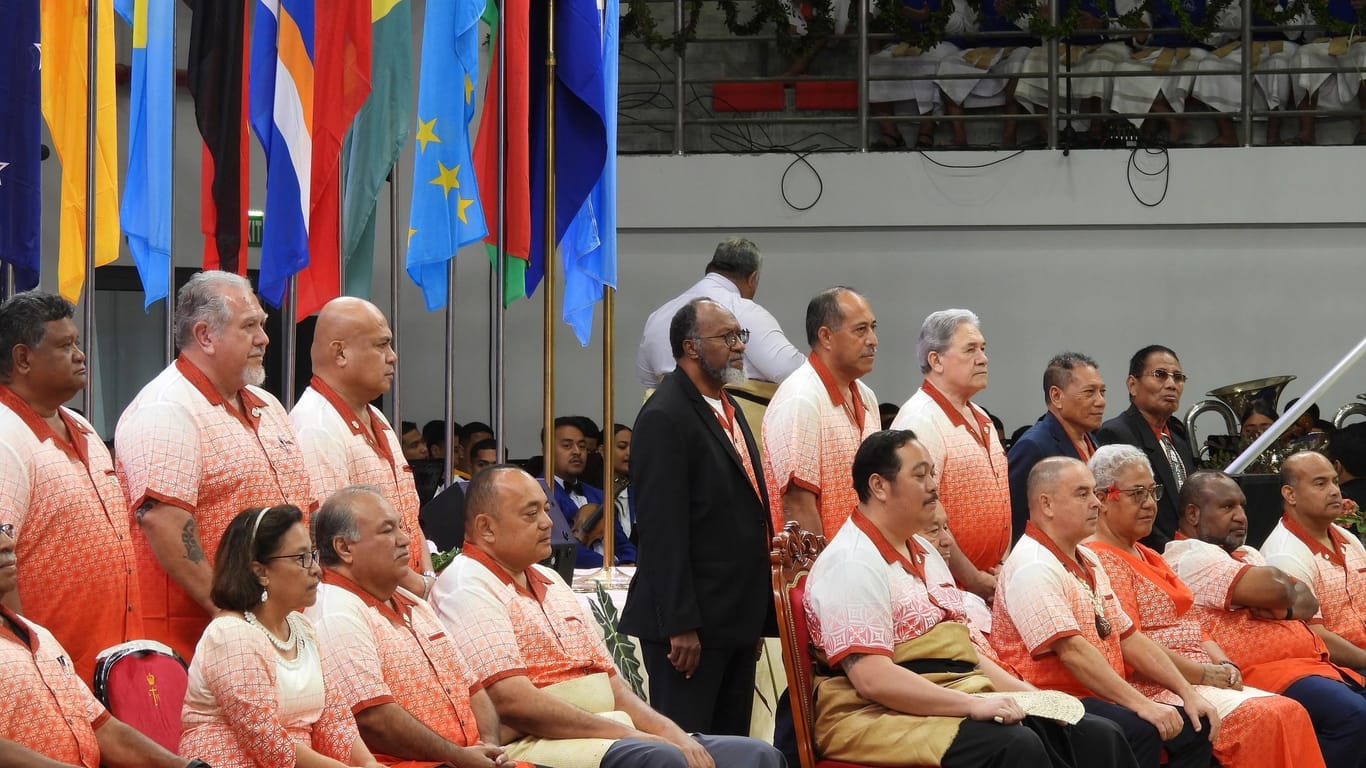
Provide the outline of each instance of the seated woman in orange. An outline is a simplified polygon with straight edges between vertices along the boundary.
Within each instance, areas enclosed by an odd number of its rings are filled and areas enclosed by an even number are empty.
[[[1310,718],[1299,702],[1243,685],[1240,671],[1187,613],[1193,605],[1193,595],[1158,553],[1138,541],[1150,533],[1163,487],[1156,484],[1146,455],[1134,446],[1116,444],[1100,447],[1088,461],[1102,505],[1094,536],[1084,544],[1097,554],[1125,613],[1155,642],[1164,648],[1187,680],[1219,710],[1223,726],[1213,746],[1215,757],[1223,768],[1324,766]],[[1142,693],[1155,698],[1163,689],[1136,676],[1129,680]]]
[[[338,768],[345,766],[379,767],[359,737],[352,714],[330,695],[322,670],[320,652],[312,627],[301,612],[315,601],[321,570],[300,510],[289,504],[241,512],[228,526],[217,549],[211,597],[222,610],[207,627],[194,653],[182,715],[181,755],[197,755],[217,768]]]

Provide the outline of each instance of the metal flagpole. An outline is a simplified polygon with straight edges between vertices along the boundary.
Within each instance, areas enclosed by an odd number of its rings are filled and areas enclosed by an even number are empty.
[[[614,568],[615,558],[615,531],[617,518],[615,497],[614,370],[614,303],[615,289],[609,285],[604,285],[603,290],[603,439],[599,442],[604,448],[604,462],[603,485],[605,523],[603,545],[603,569],[597,578],[607,582],[608,586],[618,586]],[[619,586],[626,586],[630,581],[624,578]]]
[[[177,87],[175,66],[173,65],[170,72],[171,114],[171,150],[170,155],[172,167],[168,190],[168,203],[171,209],[168,219],[169,235],[168,241],[170,245],[164,319],[164,361],[169,366],[175,355],[174,322],[174,312],[176,293],[174,236],[175,232],[174,215],[174,188],[174,159],[176,155],[176,136],[175,132],[177,105]],[[172,11],[171,28],[172,62],[177,61],[176,20]]]
[[[544,260],[543,283],[544,344],[543,353],[543,440],[544,474],[548,495],[554,498],[554,371],[554,319],[553,315],[555,284],[556,227],[555,150],[554,120],[556,63],[554,38],[555,0],[547,0],[548,15],[546,69],[546,123]]]
[[[3,298],[7,299],[13,296],[15,292],[15,278],[13,264],[5,263],[1,272],[0,270],[0,282],[2,280]]]
[[[95,316],[95,171],[97,132],[96,122],[98,69],[97,65],[98,47],[97,34],[98,30],[97,1],[92,0],[88,3],[87,32],[87,92],[85,206],[85,279],[82,339],[85,343],[88,358],[94,356],[95,350],[91,342],[94,334]],[[86,419],[96,424],[93,409],[94,398],[93,386],[86,386],[82,391],[82,410]]]
[[[284,388],[280,399],[286,411],[291,410],[294,404],[296,373],[297,327],[294,318],[295,308],[297,304],[297,276],[291,276],[287,282],[287,297],[281,309],[282,321],[285,325],[282,344],[284,379]]]
[[[393,334],[393,347],[398,358],[400,339],[400,307],[398,274],[400,267],[399,253],[400,241],[398,226],[399,197],[398,186],[398,165],[397,160],[391,168],[388,178],[389,188],[389,227],[390,233],[389,286],[389,299],[391,330]],[[398,434],[402,434],[400,418],[400,366],[396,363],[391,385],[389,401],[388,415],[391,425],[396,429]]]
[[[497,33],[497,70],[499,74],[497,85],[498,150],[497,155],[497,217],[496,250],[493,268],[494,281],[493,356],[494,375],[491,416],[496,444],[496,454],[500,462],[506,458],[505,439],[505,399],[506,391],[505,368],[506,314],[504,293],[506,249],[507,245],[506,164],[507,149],[506,30],[507,18],[500,18]]]
[[[445,354],[444,389],[443,468],[442,485],[450,483],[453,476],[453,448],[452,430],[455,394],[453,378],[454,374],[456,325],[455,319],[454,300],[456,293],[456,278],[455,259],[450,259],[447,263],[447,299],[445,309]]]

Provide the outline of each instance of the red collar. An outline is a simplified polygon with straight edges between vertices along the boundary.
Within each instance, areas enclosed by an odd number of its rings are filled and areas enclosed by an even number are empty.
[[[0,385],[0,403],[8,407],[17,414],[40,442],[50,440],[70,458],[78,460],[89,467],[88,435],[92,435],[93,431],[80,424],[60,406],[57,413],[66,426],[71,438],[70,444],[59,435],[43,417],[38,414],[26,401],[7,386]]]
[[[1159,430],[1151,427],[1153,426],[1144,418],[1144,420],[1152,430],[1155,436],[1160,442],[1162,438],[1166,437],[1170,442],[1171,434],[1168,426],[1165,421]]]
[[[1346,567],[1344,552],[1347,545],[1346,539],[1334,526],[1330,525],[1328,531],[1330,539],[1334,545],[1333,549],[1326,548],[1308,531],[1289,516],[1283,514],[1281,522],[1289,532],[1304,543],[1310,550],[1313,555],[1324,558],[1341,567]]]
[[[388,441],[384,434],[388,428],[372,405],[365,404],[370,423],[370,429],[366,429],[349,405],[334,389],[315,374],[311,379],[309,386],[322,396],[347,425],[352,434],[363,437],[369,445],[393,464],[394,460]]]
[[[924,565],[926,550],[915,541],[914,537],[907,539],[906,543],[911,556],[909,560],[896,550],[874,523],[866,517],[856,505],[850,515],[850,519],[858,529],[864,533],[873,543],[885,562],[890,565],[900,565],[906,572],[919,578],[922,582],[926,582]]]
[[[825,365],[815,354],[811,353],[808,359],[823,384],[832,403],[837,406],[844,406],[846,397],[839,390],[833,376]],[[857,427],[861,430],[864,422],[865,408],[855,379],[849,383],[849,401],[852,405],[853,417]]]
[[[348,578],[330,569],[323,569],[322,582],[345,590],[357,596],[368,606],[376,609],[395,626],[411,626],[411,613],[415,603],[409,600],[396,590],[389,601],[381,601]]]
[[[475,544],[466,540],[461,552],[482,565],[496,576],[502,583],[512,586],[517,592],[534,599],[539,603],[543,603],[547,592],[547,587],[553,583],[551,579],[541,574],[533,568],[529,567],[524,571],[529,588],[524,587],[515,581],[510,573],[490,556]]]
[[[266,402],[244,387],[237,392],[242,407],[240,411],[223,397],[201,369],[182,354],[175,359],[175,365],[179,371],[211,405],[221,406],[234,415],[253,432],[257,431],[261,411],[267,406]]]
[[[952,425],[964,427],[973,438],[985,449],[989,449],[989,430],[994,431],[994,427],[989,417],[979,411],[968,401],[968,407],[974,418],[975,424],[969,424],[958,409],[948,400],[938,388],[927,379],[922,381],[921,390],[927,394],[941,409]]]
[[[1068,572],[1082,580],[1094,591],[1096,585],[1095,576],[1091,565],[1076,550],[1071,558],[1065,554],[1051,538],[1031,521],[1026,524],[1024,535],[1036,540],[1056,558]]]
[[[8,638],[23,645],[33,653],[37,648],[37,638],[28,626],[14,613],[6,606],[0,604],[0,614],[15,627],[19,628],[22,634],[17,634],[6,624],[0,621],[0,638]]]

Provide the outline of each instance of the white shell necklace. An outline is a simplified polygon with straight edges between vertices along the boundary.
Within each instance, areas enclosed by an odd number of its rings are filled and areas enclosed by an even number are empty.
[[[244,617],[247,623],[260,629],[268,638],[274,647],[283,654],[292,654],[302,642],[301,638],[302,632],[297,619],[297,614],[292,612],[286,617],[286,625],[289,630],[288,640],[281,640],[267,628],[257,620],[256,616],[250,611],[244,611]]]

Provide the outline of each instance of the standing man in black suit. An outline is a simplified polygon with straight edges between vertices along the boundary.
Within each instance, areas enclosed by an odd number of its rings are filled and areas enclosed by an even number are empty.
[[[1164,495],[1158,501],[1157,515],[1150,535],[1141,541],[1161,554],[1180,526],[1181,514],[1178,504],[1181,490],[1187,477],[1198,468],[1183,426],[1175,416],[1187,378],[1174,351],[1162,345],[1149,345],[1136,352],[1131,359],[1126,383],[1130,401],[1130,407],[1119,416],[1105,422],[1096,434],[1101,444],[1121,443],[1138,447],[1145,453],[1154,472],[1156,481],[1164,487]]]
[[[722,386],[743,378],[744,351],[748,333],[728,310],[710,299],[697,298],[682,306],[672,318],[668,336],[678,367],[663,378],[636,418],[632,446],[632,490],[638,512],[638,567],[621,617],[620,630],[639,637],[650,684],[650,703],[686,731],[743,736],[749,732],[758,642],[776,630],[767,557],[772,531],[760,452],[737,404]]]

